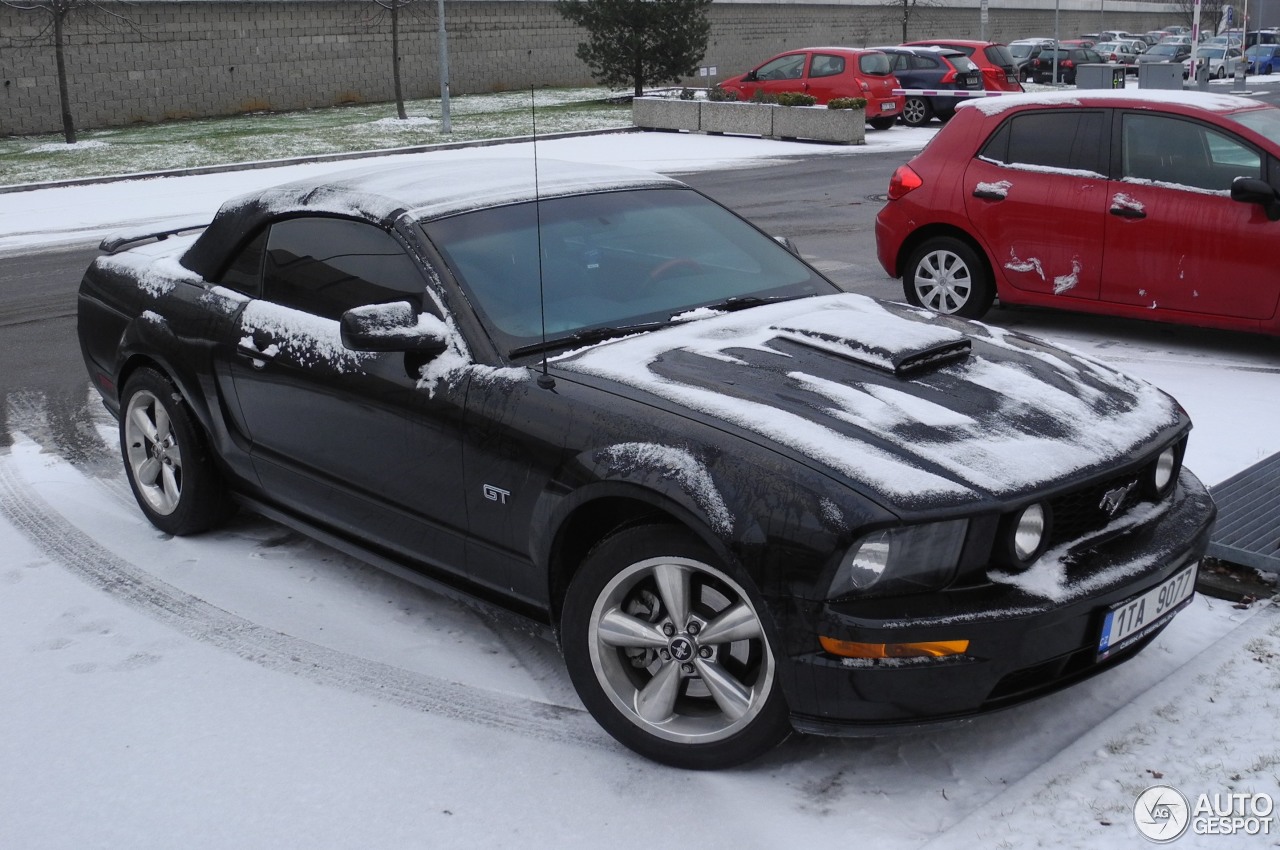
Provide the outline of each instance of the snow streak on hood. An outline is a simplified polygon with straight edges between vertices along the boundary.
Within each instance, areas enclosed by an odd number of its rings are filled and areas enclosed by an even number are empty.
[[[1175,402],[1161,391],[1078,354],[980,324],[959,322],[925,311],[846,294],[781,303],[695,321],[569,353],[555,361],[565,370],[615,381],[733,425],[770,442],[807,455],[838,476],[894,505],[915,508],[1006,494],[1088,473],[1126,456],[1181,420]],[[967,338],[973,346],[968,356],[906,378],[896,374],[888,364],[937,345]]]

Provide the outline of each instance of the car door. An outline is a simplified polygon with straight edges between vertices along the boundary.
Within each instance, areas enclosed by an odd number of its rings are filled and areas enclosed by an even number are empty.
[[[240,429],[250,443],[253,462],[268,501],[378,549],[390,549],[422,562],[455,569],[462,565],[466,518],[461,491],[461,431],[467,382],[422,384],[423,354],[357,352],[343,347],[338,322],[345,309],[407,300],[416,311],[437,311],[419,266],[394,236],[368,223],[328,217],[300,217],[274,222],[253,241],[233,266],[241,281],[253,279],[253,264],[259,264],[261,285],[239,315],[239,325],[227,349]]]
[[[853,56],[824,52],[815,52],[810,56],[808,73],[803,81],[803,91],[817,98],[819,103],[825,103],[834,98],[866,96],[861,90],[854,63],[858,60]]]
[[[999,276],[1015,289],[1067,298],[1097,298],[1101,274],[1101,248],[1107,180],[1102,171],[1107,146],[1106,111],[1058,109],[1017,113],[1000,126],[965,170],[965,210],[993,259]]]
[[[742,83],[744,99],[749,100],[761,89],[768,94],[803,91],[805,83],[804,79],[809,55],[801,51],[781,55],[770,60],[753,71],[755,79],[745,79]]]
[[[1271,318],[1277,307],[1277,282],[1273,254],[1280,229],[1258,205],[1234,201],[1228,196],[1232,180],[1238,176],[1264,177],[1262,152],[1228,130],[1177,116],[1123,111],[1117,118],[1119,179],[1108,188],[1102,296],[1108,301],[1157,309],[1253,319]]]

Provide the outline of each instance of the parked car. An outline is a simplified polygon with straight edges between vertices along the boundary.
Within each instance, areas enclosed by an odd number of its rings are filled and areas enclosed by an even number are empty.
[[[955,49],[965,53],[982,72],[985,89],[991,91],[1022,91],[1018,76],[1016,62],[1006,46],[989,42],[966,40],[936,40],[907,42],[904,46],[934,46]]]
[[[1190,57],[1191,48],[1189,43],[1185,44],[1177,44],[1162,42],[1138,57],[1137,64],[1140,65],[1152,63],[1181,63]]]
[[[1229,76],[1234,77],[1242,54],[1238,48],[1227,48],[1219,46],[1202,46],[1196,50],[1196,62],[1208,68],[1209,77],[1216,79],[1223,79]],[[1184,78],[1190,74],[1191,60],[1189,56],[1183,63],[1184,69]]]
[[[1260,44],[1249,48],[1245,54],[1248,64],[1246,73],[1253,74],[1269,75],[1280,67],[1280,44]]]
[[[1153,46],[1158,43],[1167,33],[1161,30],[1152,30],[1138,36],[1143,40],[1148,47]]]
[[[1112,64],[1124,65],[1130,73],[1136,68],[1136,64],[1139,54],[1133,50],[1130,42],[1113,41],[1096,44],[1092,49],[1101,56],[1102,61]]]
[[[881,263],[892,276],[903,278],[907,300],[936,311],[970,317],[983,316],[998,294],[1002,304],[1022,304],[1280,335],[1280,280],[1271,257],[1280,234],[1280,178],[1273,165],[1280,156],[1280,109],[1241,97],[1196,92],[1074,91],[1022,98],[1010,95],[987,107],[963,107],[922,153],[897,171],[876,228]]]
[[[744,74],[723,81],[718,87],[736,93],[741,100],[751,100],[758,90],[770,94],[801,92],[816,97],[818,104],[827,104],[832,98],[857,97],[866,99],[866,122],[876,129],[889,129],[902,112],[903,97],[892,93],[900,85],[890,70],[888,58],[879,51],[838,47],[817,47],[797,50],[778,55]]]
[[[889,57],[891,68],[903,89],[916,92],[983,91],[982,73],[963,52],[946,48],[897,46],[877,48]],[[959,100],[956,95],[912,93],[905,96],[901,121],[908,126],[922,126],[935,117],[943,121],[949,120]]]
[[[1080,47],[1061,47],[1042,51],[1039,57],[1032,62],[1029,68],[1030,77],[1037,83],[1061,82],[1067,85],[1075,85],[1078,66],[1084,64],[1101,64],[1105,62],[1104,57],[1092,48]]]
[[[1215,511],[1207,491],[1181,463],[1191,422],[1182,408],[1158,389],[1040,341],[842,292],[782,245],[681,182],[641,172],[524,159],[426,163],[323,174],[228,201],[201,233],[146,243],[119,236],[88,269],[79,292],[79,335],[92,382],[119,423],[124,470],[145,518],[168,535],[216,527],[232,500],[410,579],[503,606],[558,639],[574,686],[587,709],[617,740],[651,758],[681,767],[718,768],[757,756],[795,729],[832,733],[971,716],[1048,693],[1136,656],[1189,600]]]
[[[1037,57],[1044,48],[1056,46],[1054,39],[1048,38],[1030,38],[1011,41],[1007,46],[1015,64],[1016,73],[1020,82],[1029,82],[1028,65]]]
[[[1080,39],[1072,39],[1062,40],[1058,42],[1058,47],[1083,47],[1090,48],[1094,47],[1096,43],[1096,39],[1078,38]]]

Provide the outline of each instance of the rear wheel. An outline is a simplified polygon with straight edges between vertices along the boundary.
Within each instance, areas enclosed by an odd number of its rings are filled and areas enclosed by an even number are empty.
[[[991,276],[984,262],[968,244],[953,237],[935,237],[926,241],[912,253],[905,268],[904,279],[904,294],[911,304],[924,307],[939,313],[967,318],[977,318],[985,314],[993,302],[995,293]]]
[[[197,424],[175,386],[159,372],[150,368],[141,368],[127,380],[123,394],[120,439],[126,473],[137,502],[150,522],[163,531],[176,535],[192,534],[207,530],[221,523],[230,514],[230,503],[226,489]]]
[[[887,130],[893,127],[896,122],[896,117],[890,117],[880,116],[882,117],[872,118],[868,122],[873,129],[880,130]]]
[[[778,682],[775,656],[761,608],[745,577],[718,559],[711,550],[684,528],[662,525],[646,525],[623,530],[593,548],[569,587],[561,623],[563,650],[569,672],[579,696],[600,725],[623,744],[650,759],[680,768],[717,769],[744,762],[769,750],[790,734],[788,714]]]
[[[904,124],[913,127],[921,126],[929,122],[933,116],[933,109],[926,98],[918,96],[911,96],[906,99],[901,117]]]

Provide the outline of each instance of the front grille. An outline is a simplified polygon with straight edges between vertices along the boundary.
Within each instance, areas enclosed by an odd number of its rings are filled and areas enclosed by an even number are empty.
[[[1140,501],[1142,494],[1141,475],[1136,471],[1100,482],[1096,482],[1080,489],[1053,499],[1049,502],[1053,524],[1049,545],[1054,546],[1075,539],[1104,527],[1113,519],[1126,513]],[[1113,511],[1103,506],[1109,494],[1120,502]]]

